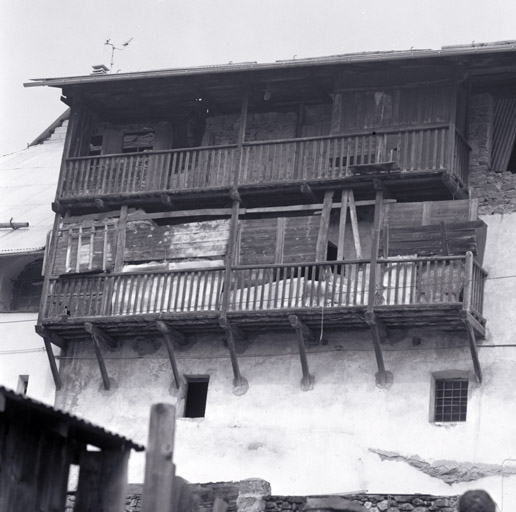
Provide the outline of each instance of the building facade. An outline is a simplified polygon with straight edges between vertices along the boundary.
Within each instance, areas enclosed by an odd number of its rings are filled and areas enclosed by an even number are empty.
[[[429,51],[374,53],[282,62],[39,80],[28,85],[59,86],[72,110],[54,208],[56,214],[37,329],[46,342],[62,349],[61,359],[52,361],[57,405],[137,440],[146,439],[148,406],[158,400],[177,404],[176,462],[182,475],[192,481],[236,480],[257,475],[271,482],[274,493],[311,494],[357,491],[453,495],[472,487],[489,488],[500,501],[514,483],[516,450],[514,392],[509,379],[516,365],[513,332],[514,246],[516,100],[513,94],[516,72],[513,42]],[[141,481],[143,460],[135,459],[130,480]]]

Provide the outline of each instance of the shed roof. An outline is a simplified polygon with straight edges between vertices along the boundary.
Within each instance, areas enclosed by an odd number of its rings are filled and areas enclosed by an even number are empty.
[[[137,451],[142,451],[145,449],[143,445],[138,444],[127,438],[117,434],[112,433],[101,427],[64,411],[59,410],[23,395],[18,394],[4,387],[0,386],[0,413],[6,411],[11,408],[17,411],[22,409],[32,413],[32,419],[37,418],[38,424],[51,423],[57,420],[65,424],[67,433],[67,437],[72,437],[77,440],[86,444],[90,444],[99,448],[115,448],[123,446],[129,447]]]
[[[63,124],[70,112],[66,111],[26,149],[9,154],[0,157],[0,196],[2,200],[0,204],[0,223],[8,223],[12,218],[12,222],[29,222],[29,228],[9,229],[0,229],[0,256],[40,251],[45,247],[47,234],[52,228],[54,214],[51,209],[51,203],[55,196],[64,144],[64,129]],[[55,133],[57,128],[63,128],[61,133]]]

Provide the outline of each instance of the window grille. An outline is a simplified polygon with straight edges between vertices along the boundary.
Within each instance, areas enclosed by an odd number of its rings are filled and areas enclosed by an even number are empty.
[[[435,422],[453,422],[466,421],[467,409],[468,387],[468,381],[465,379],[438,379],[435,383]]]

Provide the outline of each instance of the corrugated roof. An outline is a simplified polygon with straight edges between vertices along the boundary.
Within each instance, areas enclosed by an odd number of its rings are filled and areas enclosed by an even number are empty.
[[[440,49],[415,49],[396,51],[378,51],[362,52],[311,58],[304,58],[278,61],[269,63],[248,62],[201,66],[186,68],[178,68],[100,75],[96,74],[82,76],[47,78],[36,78],[24,84],[25,87],[40,86],[62,87],[68,85],[88,83],[96,83],[161,77],[172,77],[194,75],[202,75],[237,72],[247,72],[272,69],[285,69],[306,66],[306,67],[323,65],[352,64],[360,62],[371,62],[448,57],[456,57],[474,55],[481,55],[512,52],[516,52],[516,40],[465,45],[445,46]]]
[[[137,451],[141,451],[146,450],[144,446],[136,443],[125,437],[108,431],[102,427],[96,425],[69,413],[47,405],[23,395],[18,394],[13,391],[0,385],[0,394],[6,401],[31,410],[39,415],[61,420],[74,430],[70,433],[74,438],[101,448],[105,448],[115,446],[125,445]]]
[[[54,214],[51,209],[51,204],[55,197],[56,190],[64,144],[64,133],[53,134],[49,132],[47,140],[43,143],[29,147],[23,150],[0,157],[0,223],[8,223],[12,217],[13,222],[29,222],[29,228],[11,229],[0,229],[0,255],[31,252],[42,250],[45,246],[47,234],[52,228],[53,224]]]

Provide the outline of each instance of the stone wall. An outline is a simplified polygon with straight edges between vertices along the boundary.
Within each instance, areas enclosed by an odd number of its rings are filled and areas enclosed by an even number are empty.
[[[491,168],[492,126],[494,100],[493,95],[485,93],[472,96],[469,107],[469,133],[468,138],[471,148],[469,167],[470,171],[469,184],[472,195],[479,197],[479,214],[499,214],[516,212],[516,174],[509,172],[496,172]]]

